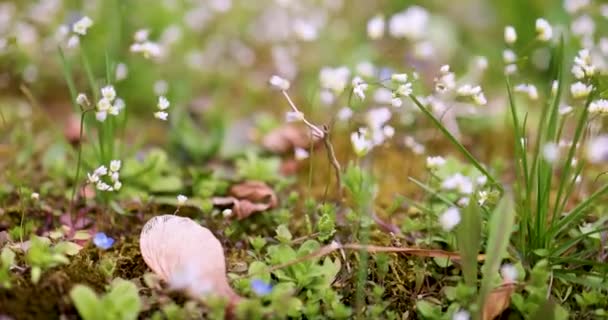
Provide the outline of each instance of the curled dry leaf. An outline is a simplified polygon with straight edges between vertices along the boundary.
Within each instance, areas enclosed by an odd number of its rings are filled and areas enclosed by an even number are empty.
[[[225,258],[222,246],[217,238],[208,230],[189,218],[172,215],[161,215],[153,218],[145,224],[140,236],[140,248],[144,261],[160,278],[168,283],[174,289],[183,290],[194,298],[200,298],[207,294],[213,294],[226,298],[232,306],[240,300],[240,296],[235,293],[228,283],[226,272]]]
[[[231,209],[234,215],[240,220],[245,218],[254,213],[258,213],[268,210],[277,206],[278,202],[277,196],[269,186],[263,182],[257,181],[246,181],[242,183],[234,185],[230,188],[228,197],[215,197],[212,201],[214,206],[218,207]]]
[[[510,299],[512,294],[515,290],[515,283],[507,283],[493,290],[488,296],[485,303],[483,310],[483,320],[492,320],[496,318],[502,314],[510,305]]]
[[[317,137],[312,135],[309,128],[293,125],[285,125],[273,130],[263,137],[262,144],[264,148],[272,152],[282,154],[292,151],[296,148],[301,148],[308,149],[311,143],[315,144],[321,140]]]

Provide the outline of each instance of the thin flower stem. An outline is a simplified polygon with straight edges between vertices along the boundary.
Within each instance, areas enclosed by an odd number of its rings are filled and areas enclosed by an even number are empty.
[[[92,107],[91,109],[83,110],[81,115],[79,133],[79,138],[80,142],[78,145],[77,162],[76,175],[75,173],[74,185],[72,191],[69,208],[70,212],[70,216],[73,218],[75,196],[78,184],[81,163],[82,157],[82,146],[83,130],[85,117],[88,112],[94,110]]]
[[[337,182],[339,201],[342,201],[343,195],[343,189],[341,175],[341,167],[338,161],[332,144],[330,140],[330,130],[328,126],[323,126],[323,130],[316,125],[310,122],[304,117],[302,117],[302,121],[312,130],[312,134],[317,136],[323,140],[326,149],[328,154],[328,158],[330,163],[334,169]],[[303,114],[298,108],[292,100],[286,90],[281,90],[282,94],[286,99],[292,110],[303,115]]]

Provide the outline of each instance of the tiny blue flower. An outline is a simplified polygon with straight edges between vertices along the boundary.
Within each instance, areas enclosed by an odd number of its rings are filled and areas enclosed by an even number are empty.
[[[262,280],[258,279],[253,279],[251,282],[251,287],[254,293],[260,296],[266,295],[272,292],[272,285],[267,283]]]
[[[115,240],[113,238],[109,237],[104,233],[103,232],[99,232],[97,233],[96,233],[93,239],[93,243],[99,248],[106,250],[110,248],[113,244]]]

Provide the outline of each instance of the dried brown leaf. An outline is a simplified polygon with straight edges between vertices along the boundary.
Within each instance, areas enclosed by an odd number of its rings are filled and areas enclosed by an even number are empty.
[[[228,197],[214,197],[212,200],[213,205],[217,207],[231,209],[234,215],[240,220],[246,218],[252,214],[265,211],[275,207],[278,205],[278,199],[275,193],[268,185],[263,182],[257,181],[246,181],[242,183],[234,185],[230,188]]]
[[[515,284],[511,283],[508,283],[496,288],[489,294],[487,299],[483,308],[483,313],[482,320],[492,320],[496,318],[502,314],[510,305],[510,299],[512,294],[515,290]]]
[[[241,299],[228,284],[224,254],[222,246],[219,241],[208,229],[201,226],[191,219],[172,215],[163,215],[152,218],[144,225],[140,237],[140,249],[145,262],[159,277],[175,289],[185,290],[192,298],[199,298],[205,294],[215,294],[226,298],[233,304]]]
[[[272,152],[282,154],[292,151],[296,148],[303,148],[308,149],[311,144],[315,144],[321,140],[311,134],[310,129],[303,127],[292,125],[285,125],[273,130],[263,137],[262,144],[264,148]]]

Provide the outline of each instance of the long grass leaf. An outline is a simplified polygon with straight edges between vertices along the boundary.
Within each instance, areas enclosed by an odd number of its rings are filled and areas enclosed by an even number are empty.
[[[461,262],[465,283],[470,287],[477,287],[477,277],[478,263],[477,258],[481,244],[481,222],[480,209],[476,200],[471,199],[468,206],[462,211],[462,217],[456,231],[456,235],[458,243],[458,247],[461,257]]]
[[[510,193],[505,193],[490,218],[489,223],[489,228],[488,239],[486,249],[486,259],[482,267],[482,282],[479,297],[479,306],[483,306],[488,295],[491,291],[499,270],[502,259],[506,252],[512,232],[515,218],[514,202]]]
[[[499,189],[503,192],[503,187],[498,182],[484,167],[445,127],[428,109],[421,104],[417,98],[412,95],[409,96],[414,103],[434,124],[457,148],[477,169],[487,177],[489,181]]]

